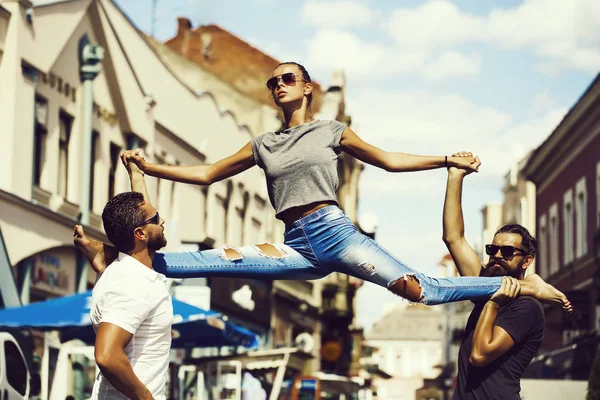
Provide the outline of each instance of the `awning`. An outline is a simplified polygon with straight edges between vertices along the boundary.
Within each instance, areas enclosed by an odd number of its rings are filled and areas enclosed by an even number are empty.
[[[89,315],[92,291],[53,299],[24,306],[0,310],[0,326],[14,327],[22,329],[35,329],[45,331],[57,330],[61,332],[61,338],[63,342],[74,339],[78,339],[93,345],[95,338]],[[214,311],[204,310],[173,298],[174,320],[172,330],[172,348],[239,346],[254,348],[258,347],[258,335],[244,328],[224,320],[221,314]]]

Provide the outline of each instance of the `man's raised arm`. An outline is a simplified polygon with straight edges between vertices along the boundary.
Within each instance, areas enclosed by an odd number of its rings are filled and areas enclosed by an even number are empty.
[[[139,155],[140,150],[128,150],[121,155],[121,159],[128,172],[131,184],[131,190],[134,192],[138,192],[143,194],[145,202],[150,203],[150,199],[147,190],[147,188],[144,177],[144,172],[140,170],[138,166],[133,162],[128,162],[128,158],[132,155]]]
[[[466,240],[464,236],[464,221],[461,203],[462,199],[462,193],[463,179],[469,172],[452,167],[448,171],[448,176],[444,206],[443,213],[443,240],[447,247],[461,276],[479,276],[482,266],[481,262],[476,253]]]
[[[114,261],[118,256],[118,250],[113,246],[93,239],[89,239],[85,234],[82,226],[76,224],[73,234],[75,246],[88,260],[96,273],[102,274],[108,265]],[[142,193],[146,202],[151,202],[148,194],[143,171],[140,170],[134,162],[127,163],[127,157],[130,152],[137,152],[137,150],[131,150],[125,152],[121,157],[123,163],[127,169],[129,175],[132,191]]]

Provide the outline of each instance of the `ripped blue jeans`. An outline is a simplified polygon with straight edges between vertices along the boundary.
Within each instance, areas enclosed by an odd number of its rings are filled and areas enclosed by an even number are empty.
[[[502,277],[463,277],[433,278],[410,268],[393,256],[373,240],[360,233],[343,211],[335,206],[326,206],[298,220],[286,227],[284,244],[273,244],[282,257],[268,256],[256,246],[246,246],[235,249],[236,257],[232,257],[226,254],[225,249],[215,249],[193,252],[157,253],[152,264],[156,271],[172,278],[229,277],[256,279],[279,280],[285,279],[296,280],[320,279],[335,271],[351,275],[387,288],[393,286],[398,279],[406,279],[412,276],[419,282],[422,291],[420,301],[428,305],[433,305],[464,300],[476,300],[488,298],[500,288]]]

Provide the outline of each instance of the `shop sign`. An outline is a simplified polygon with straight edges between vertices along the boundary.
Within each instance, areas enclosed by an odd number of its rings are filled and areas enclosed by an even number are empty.
[[[61,259],[57,257],[45,254],[40,254],[33,259],[32,280],[32,287],[38,289],[46,291],[51,293],[61,295],[69,294],[73,291],[71,287],[72,278],[71,273],[61,266]]]
[[[45,74],[47,73],[42,73],[42,82],[66,97],[70,98],[71,102],[76,102],[76,94],[77,90],[75,86],[70,84],[65,80],[61,77],[58,76],[53,73]]]

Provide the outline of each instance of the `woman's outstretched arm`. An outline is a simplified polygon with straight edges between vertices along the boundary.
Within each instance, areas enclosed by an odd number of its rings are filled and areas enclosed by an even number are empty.
[[[139,153],[139,151],[130,151],[126,157],[124,162],[134,162],[144,172],[148,175],[164,179],[180,182],[201,185],[209,185],[238,174],[250,168],[255,165],[251,143],[249,142],[244,147],[234,154],[219,161],[213,164],[190,166],[178,166],[154,164],[147,162]]]
[[[425,156],[394,152],[387,152],[362,140],[356,133],[347,127],[342,134],[340,144],[343,151],[364,162],[383,169],[389,172],[406,172],[417,171],[448,167],[455,167],[471,171],[477,172],[477,166],[474,165],[476,161],[474,157],[467,157]]]

